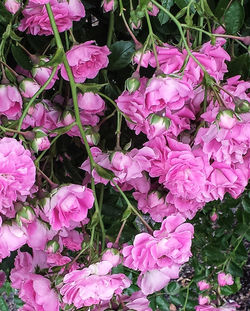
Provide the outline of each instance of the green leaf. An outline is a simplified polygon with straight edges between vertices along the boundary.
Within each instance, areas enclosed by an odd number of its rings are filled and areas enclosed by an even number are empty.
[[[3,297],[0,297],[0,310],[3,311],[9,311],[9,310],[8,306]]]
[[[171,282],[166,286],[164,290],[170,295],[175,295],[179,293],[180,289],[180,285],[176,282],[172,281],[174,282]]]
[[[112,180],[115,176],[115,175],[111,170],[104,168],[101,166],[97,164],[95,164],[94,167],[99,176],[105,179]]]
[[[122,220],[120,221],[123,221],[129,218],[132,212],[130,207],[128,206],[126,210],[124,212],[122,216]]]
[[[232,276],[237,277],[242,277],[243,275],[242,269],[239,267],[240,266],[231,261],[229,264],[228,269],[227,267],[227,272],[229,272]]]
[[[157,296],[156,298],[156,302],[157,308],[158,308],[163,311],[165,311],[169,310],[169,304],[167,302],[166,298],[163,297],[165,296]]]
[[[191,0],[175,0],[175,4],[181,9],[182,9],[188,6],[188,5],[190,1]],[[193,5],[190,6],[190,11],[191,13],[195,13],[195,9]]]
[[[169,16],[161,10],[160,11],[158,14],[158,19],[161,25],[162,25],[168,22],[169,18]],[[168,10],[173,6],[174,2],[173,0],[161,0],[161,3],[164,8]]]
[[[215,12],[215,16],[217,16],[217,18],[221,18],[224,14],[226,9],[229,2],[229,0],[219,0],[219,1],[216,7]]]
[[[42,62],[41,67],[54,67],[62,63],[63,62],[64,50],[62,48],[58,48],[56,52],[52,58],[53,59],[51,59],[47,62]]]
[[[33,65],[29,57],[20,47],[13,44],[12,43],[11,48],[12,54],[14,58],[18,65],[19,65],[23,68],[27,70],[31,70]]]
[[[83,93],[87,92],[91,92],[95,93],[99,91],[101,89],[107,85],[107,83],[102,84],[92,83],[86,83],[82,84],[77,84],[77,88],[79,88]]]
[[[250,199],[247,197],[246,197],[242,199],[242,205],[244,209],[247,213],[250,213]]]
[[[245,15],[243,6],[240,3],[240,1],[236,0],[232,2],[232,3],[225,13],[224,18],[224,20],[226,28],[227,33],[232,34],[234,34],[238,32],[242,26],[244,22],[244,19]]]
[[[10,12],[8,12],[2,2],[0,4],[0,23],[6,25],[10,22],[12,16]]]
[[[110,49],[112,53],[109,57],[109,64],[108,69],[112,71],[120,70],[121,69],[125,67],[131,62],[132,56],[135,50],[134,45],[134,43],[130,41],[118,41],[113,44],[112,44]]]

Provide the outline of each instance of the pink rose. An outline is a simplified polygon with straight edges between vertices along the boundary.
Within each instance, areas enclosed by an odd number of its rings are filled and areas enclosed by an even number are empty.
[[[141,311],[152,311],[152,310],[149,305],[150,302],[149,301],[145,295],[140,291],[136,292],[133,292],[131,296],[130,296],[124,300],[126,307],[130,309],[130,310]]]
[[[50,22],[47,12],[46,8],[43,4],[48,1],[44,0],[44,1],[39,0],[38,4],[33,2],[29,2],[28,4],[22,12],[24,18],[22,19],[18,28],[21,31],[27,31],[28,34],[37,35],[52,35],[53,33]],[[85,16],[85,10],[80,0],[63,0],[60,1],[56,0],[50,0],[51,9],[52,9],[59,32],[63,32],[71,28],[73,21],[78,21]]]
[[[94,41],[87,41],[85,43],[73,46],[66,54],[67,58],[73,74],[74,78],[77,83],[85,82],[86,78],[91,79],[95,78],[100,70],[101,69],[107,67],[108,63],[108,57],[107,57],[110,53],[109,49],[105,46],[101,47],[94,45]],[[64,65],[61,68],[61,74],[64,79],[68,81],[69,80]]]
[[[68,227],[71,225],[84,220],[87,216],[88,211],[93,205],[94,201],[94,197],[92,191],[86,187],[74,184],[71,185],[60,187],[56,193],[52,195],[51,199],[47,202],[46,213],[49,219],[51,225],[53,229],[58,230],[64,227]]]
[[[103,111],[105,107],[105,103],[103,99],[97,94],[95,94],[91,92],[85,92],[84,94],[80,93],[78,93],[78,107],[84,110],[84,113],[91,114],[97,114],[103,112]]]
[[[21,113],[22,105],[22,98],[18,90],[15,86],[7,85],[0,85],[0,103],[1,101],[0,110],[0,115],[4,115],[9,118],[15,120],[20,117]]]
[[[14,14],[20,9],[21,5],[19,0],[5,0],[4,4],[6,9],[11,13]]]
[[[15,139],[11,138],[4,138],[0,140],[0,198],[0,211],[5,214],[9,217],[14,217],[15,213],[12,209],[13,207],[13,203],[19,199],[23,201],[27,198],[25,197],[30,194],[30,191],[35,182],[36,170],[35,166],[31,158],[30,151],[26,150],[22,145],[22,144]]]
[[[220,286],[233,285],[234,283],[233,279],[231,274],[226,274],[223,272],[222,272],[218,274],[218,283]]]
[[[90,306],[104,302],[108,301],[112,298],[114,294],[120,295],[124,289],[131,285],[131,281],[123,274],[116,274],[110,275],[108,274],[112,267],[111,263],[103,261],[92,265],[82,270],[76,270],[65,275],[64,280],[63,279],[64,284],[60,291],[61,295],[63,295],[63,301],[68,304],[72,304],[73,303],[76,308],[80,308],[86,306]]]

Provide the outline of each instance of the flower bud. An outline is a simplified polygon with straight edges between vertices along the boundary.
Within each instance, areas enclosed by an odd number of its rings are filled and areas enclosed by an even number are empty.
[[[154,125],[161,128],[164,127],[165,127],[166,131],[168,129],[171,123],[171,120],[169,118],[155,114],[150,114],[149,118],[151,126],[152,125]]]
[[[30,78],[24,78],[19,85],[19,88],[22,96],[26,98],[30,98],[40,89],[40,85],[34,80]]]
[[[237,97],[236,97],[234,101],[235,105],[236,105],[235,110],[238,113],[245,113],[250,112],[250,103],[246,100],[242,100]]]
[[[132,77],[128,78],[125,82],[125,86],[129,93],[132,93],[139,89],[140,85],[140,83],[139,79],[138,79],[134,77]]]
[[[204,305],[210,302],[210,300],[209,296],[205,296],[199,295],[198,299],[199,303],[199,305]]]
[[[233,279],[231,274],[227,273],[229,274],[225,274],[224,272],[222,272],[218,274],[218,283],[220,286],[233,285],[234,283]]]
[[[92,127],[89,126],[84,128],[85,130],[87,140],[90,145],[98,145],[100,139],[100,135],[99,133],[95,131],[93,127]]]
[[[16,222],[21,226],[24,222],[25,224],[29,223],[32,223],[36,217],[33,209],[29,206],[23,206],[21,210],[17,212],[16,217]]]
[[[236,119],[233,111],[231,110],[226,110],[219,112],[216,118],[219,122],[219,124],[220,128],[229,129],[233,128],[235,125],[237,121],[237,119]]]
[[[10,13],[14,14],[19,10],[21,5],[19,0],[5,0],[4,3],[5,7]]]
[[[210,217],[211,221],[214,222],[217,220],[218,216],[218,214],[214,211],[213,211]]]
[[[102,256],[102,260],[104,261],[108,261],[113,265],[111,266],[115,267],[121,263],[121,260],[119,252],[117,249],[112,248],[107,250],[106,250]]]
[[[46,150],[50,148],[50,142],[46,133],[40,129],[38,128],[33,130],[35,131],[35,137],[31,145],[32,149],[36,152]]]
[[[117,1],[115,0],[104,0],[102,4],[104,12],[114,11],[116,9],[117,5]]]
[[[55,253],[59,250],[60,246],[58,242],[54,240],[51,240],[47,242],[46,247],[46,251],[49,253]]]

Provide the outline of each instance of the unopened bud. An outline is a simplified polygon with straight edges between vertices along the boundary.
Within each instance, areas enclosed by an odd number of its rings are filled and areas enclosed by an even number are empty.
[[[235,106],[235,111],[238,113],[245,113],[250,112],[250,103],[246,100],[242,100],[237,97],[236,97],[234,101],[236,108]]]
[[[32,208],[29,206],[23,206],[21,210],[17,212],[16,217],[16,221],[20,226],[24,223],[32,223],[36,217],[34,212]]]
[[[140,81],[136,78],[134,77],[130,77],[132,78],[128,78],[125,82],[125,86],[129,93],[132,93],[139,89],[140,85]]]
[[[51,240],[47,242],[46,247],[46,251],[49,253],[56,253],[58,251],[60,246],[58,242],[54,240]]]
[[[35,129],[34,128],[35,136],[35,137],[31,144],[32,149],[36,152],[46,150],[50,148],[50,142],[47,135],[44,131],[39,128]]]
[[[156,114],[152,114],[149,116],[150,124],[153,125],[161,127],[165,127],[166,131],[168,129],[171,123],[171,120],[169,118],[162,116],[160,116]]]
[[[229,129],[233,128],[235,125],[237,121],[237,119],[236,119],[233,111],[231,110],[224,110],[219,112],[216,118],[219,122],[219,124],[220,128]]]
[[[100,134],[96,131],[95,130],[93,127],[88,126],[88,127],[83,128],[85,129],[86,137],[88,142],[91,146],[94,145],[98,145],[100,138]]]

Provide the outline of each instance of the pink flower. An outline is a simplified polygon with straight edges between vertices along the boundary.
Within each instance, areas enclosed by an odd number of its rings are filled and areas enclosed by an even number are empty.
[[[91,190],[83,186],[72,184],[70,185],[61,187],[57,191],[51,198],[48,202],[45,213],[46,213],[49,219],[51,225],[53,229],[58,230],[64,227],[68,227],[73,224],[77,222],[83,221],[87,216],[88,210],[93,206],[94,198],[93,194]]]
[[[234,302],[231,303],[227,303],[222,306],[218,308],[218,311],[236,311],[237,308],[241,306]]]
[[[19,1],[20,0],[5,0],[4,4],[6,9],[11,13],[14,14],[20,9],[21,5]]]
[[[200,306],[195,306],[195,311],[218,311],[219,309],[211,305],[198,305]]]
[[[121,263],[121,258],[118,250],[114,249],[109,249],[107,250],[103,253],[102,258],[103,261],[107,261],[111,263],[113,267],[115,267],[119,264]]]
[[[114,10],[114,8],[115,0],[104,0],[103,3],[103,8],[104,12],[108,12]]]
[[[85,92],[84,94],[80,93],[78,93],[78,107],[84,110],[84,113],[91,114],[97,114],[103,112],[103,111],[105,108],[105,103],[103,99],[97,94],[95,94],[91,92]]]
[[[205,296],[199,295],[198,299],[199,303],[199,305],[203,305],[209,303],[210,301],[210,300],[209,296]]]
[[[12,138],[4,138],[0,140],[0,207],[0,211],[5,214],[12,218],[15,214],[13,210],[13,203],[19,199],[23,201],[27,198],[25,197],[30,194],[30,191],[35,182],[36,169],[31,157],[30,151],[26,150],[18,141]]]
[[[27,240],[27,235],[26,231],[24,227],[20,228],[17,224],[13,222],[11,225],[3,224],[0,229],[0,261],[4,258],[10,256],[10,252],[16,250],[25,244],[26,244]]]
[[[207,281],[202,280],[201,282],[200,280],[197,284],[199,288],[200,291],[201,289],[201,291],[209,289],[210,287],[209,283],[205,282]]]
[[[101,69],[107,67],[108,63],[108,57],[107,57],[110,53],[109,49],[105,46],[101,47],[94,45],[95,41],[87,41],[85,43],[73,46],[66,54],[67,58],[73,74],[74,78],[77,83],[85,82],[86,78],[91,79],[95,78],[100,70]],[[69,80],[64,65],[61,68],[61,74],[64,79],[68,81]]]
[[[27,279],[24,280],[21,286],[19,293],[19,297],[30,307],[36,310],[43,311],[59,311],[59,303],[57,295],[54,290],[51,289],[50,281],[41,275],[35,274],[30,273]]]
[[[112,267],[111,263],[104,261],[96,264],[94,264],[82,270],[76,270],[70,273],[66,274],[63,280],[64,284],[60,291],[61,295],[63,295],[63,301],[68,304],[72,304],[73,303],[76,308],[80,308],[86,306],[90,306],[104,302],[108,301],[112,298],[115,293],[119,295],[122,293],[123,289],[128,287],[131,285],[131,281],[123,274],[116,274],[110,275],[108,274]]]
[[[211,221],[214,222],[217,220],[218,216],[218,214],[214,212],[210,217]]]
[[[233,285],[234,283],[233,279],[231,274],[226,274],[223,272],[222,272],[218,274],[218,283],[220,286]]]
[[[61,229],[60,232],[60,236],[62,240],[63,245],[67,248],[73,251],[81,250],[81,245],[83,241],[83,234],[78,232],[79,231],[73,230]]]
[[[52,35],[53,33],[50,22],[47,12],[46,7],[42,4],[49,1],[46,0],[41,2],[39,0],[39,4],[30,2],[28,4],[22,12],[24,18],[22,19],[18,28],[21,32],[27,30],[27,34],[38,35]],[[85,10],[80,0],[69,0],[69,2],[66,0],[59,1],[57,0],[50,0],[50,4],[52,9],[59,32],[63,32],[71,28],[73,21],[78,21],[85,16]]]
[[[15,86],[7,85],[0,85],[0,103],[1,101],[0,110],[0,115],[4,115],[10,119],[16,120],[16,119],[20,117],[21,113],[22,105],[22,98],[18,90]]]
[[[130,309],[130,310],[141,311],[152,311],[152,310],[149,306],[149,301],[146,296],[141,292],[143,291],[137,291],[139,292],[135,292],[130,296],[124,300],[126,307]]]
[[[162,269],[160,268],[170,267],[174,264],[180,265],[187,261],[191,255],[190,249],[191,247],[191,240],[193,236],[193,226],[190,224],[184,223],[185,219],[179,214],[167,217],[162,223],[160,230],[154,231],[154,237],[147,233],[141,233],[135,236],[133,245],[125,246],[122,251],[124,258],[123,264],[131,269],[138,270],[145,272],[149,270]]]
[[[137,281],[137,285],[141,288],[141,290],[144,295],[148,295],[160,290],[166,286],[168,284],[171,279],[175,279],[179,277],[179,273],[180,265],[176,264],[172,264],[172,265],[158,269],[151,270],[140,274]]]

